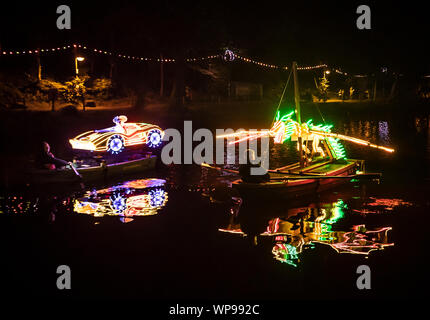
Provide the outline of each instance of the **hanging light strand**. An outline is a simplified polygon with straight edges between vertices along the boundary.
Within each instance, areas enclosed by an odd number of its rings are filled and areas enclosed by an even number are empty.
[[[87,47],[81,44],[75,44],[59,47],[38,49],[18,51],[12,50],[4,50],[0,51],[0,56],[16,56],[51,53],[64,51],[77,48],[99,54],[111,56],[132,61],[142,61],[161,62],[165,63],[176,62],[177,60],[173,58],[160,58],[137,56],[120,53],[115,53],[110,51]],[[230,62],[237,59],[243,62],[253,64],[262,67],[272,69],[290,70],[288,66],[280,66],[266,63],[236,54],[231,52],[233,59],[229,59]],[[186,62],[198,62],[219,59],[226,60],[222,54],[215,54],[206,56],[190,58],[185,59]],[[306,71],[320,69],[327,69],[328,67],[325,63],[312,66],[299,66],[296,70]],[[338,74],[346,76],[349,74],[338,69],[332,69]],[[356,74],[351,76],[355,77],[367,77],[367,75]]]

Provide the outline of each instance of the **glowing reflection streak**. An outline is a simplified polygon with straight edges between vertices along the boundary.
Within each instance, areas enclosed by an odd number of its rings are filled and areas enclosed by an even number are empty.
[[[372,231],[366,231],[365,234],[355,232],[349,232],[344,234],[345,241],[343,241],[338,243],[328,244],[339,253],[347,253],[367,255],[372,251],[378,250],[382,250],[386,247],[390,246],[394,246],[394,243],[378,243],[371,240],[367,240],[365,237],[370,234],[379,234],[383,233],[383,238],[388,238],[387,232],[393,229],[390,227],[385,227],[380,229]],[[323,244],[327,244],[328,243],[319,242]]]
[[[273,237],[275,242],[272,248],[272,252],[274,259],[291,265],[296,266],[299,259],[298,255],[302,252],[303,248],[317,243],[329,246],[338,253],[343,253],[363,255],[367,255],[371,252],[377,250],[381,250],[387,247],[394,246],[394,243],[388,242],[388,231],[393,229],[390,227],[385,227],[370,231],[366,230],[365,225],[354,225],[352,231],[332,231],[332,225],[344,217],[344,210],[348,207],[340,198],[338,201],[330,204],[325,204],[323,208],[308,208],[308,212],[304,216],[294,223],[280,218],[275,218],[269,221],[266,231],[260,234],[260,236],[267,237]],[[240,224],[236,223],[232,220],[229,226],[225,228],[219,228],[218,231],[234,234],[239,234],[244,237],[248,235],[241,230]],[[304,220],[303,217],[314,217],[314,221]],[[317,216],[313,215],[317,212]]]

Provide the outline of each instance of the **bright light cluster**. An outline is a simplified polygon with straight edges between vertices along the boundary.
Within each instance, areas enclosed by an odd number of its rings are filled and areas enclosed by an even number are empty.
[[[155,148],[161,145],[162,141],[162,134],[160,130],[156,129],[153,129],[149,131],[147,137],[147,145],[152,148]]]
[[[138,191],[132,189],[124,188],[113,191],[106,198],[105,194],[105,190],[101,190],[89,192],[82,198],[75,200],[74,207],[74,212],[93,215],[96,217],[102,217],[107,215],[126,216],[144,216],[157,214],[159,209],[166,205],[168,198],[168,193],[162,188]]]
[[[235,133],[220,135],[216,138],[240,138],[234,141],[230,141],[229,144],[234,144],[248,140],[254,140],[266,136],[274,137],[274,142],[280,144],[291,138],[302,137],[304,142],[307,141],[313,141],[312,144],[313,152],[321,153],[322,155],[326,154],[320,145],[320,141],[324,140],[327,144],[330,150],[329,151],[335,159],[342,159],[346,158],[346,152],[339,140],[344,140],[389,152],[394,152],[394,149],[374,144],[364,140],[331,132],[332,125],[312,125],[312,118],[306,122],[301,124],[291,119],[291,118],[295,111],[293,111],[281,117],[278,110],[274,124],[270,130],[263,130],[259,132],[243,130]],[[304,149],[307,150],[307,146],[303,145]]]
[[[146,144],[149,147],[154,148],[161,145],[164,132],[161,128],[155,125],[146,123],[126,123],[128,117],[124,116],[119,116],[114,118],[115,126],[99,130],[94,130],[85,132],[68,141],[73,149],[82,150],[86,150],[100,152],[108,151],[112,154],[119,154],[127,147]]]
[[[345,159],[346,157],[346,152],[343,146],[340,142],[338,138],[328,137],[326,140],[333,154],[336,159]],[[322,125],[322,124],[314,126],[311,122],[312,121],[308,121],[308,125],[310,129],[315,131],[330,132],[332,127],[334,126],[331,125]]]

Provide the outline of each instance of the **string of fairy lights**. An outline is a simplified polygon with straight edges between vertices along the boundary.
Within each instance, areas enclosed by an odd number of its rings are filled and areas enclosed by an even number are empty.
[[[110,56],[126,60],[135,61],[160,62],[165,63],[172,63],[177,62],[177,59],[160,57],[149,57],[130,55],[120,53],[116,53],[109,51],[90,47],[80,44],[74,44],[70,45],[58,47],[17,51],[13,50],[0,50],[0,56],[14,56],[37,55],[45,54],[64,51],[72,49],[74,50],[78,49],[103,55]],[[253,64],[262,67],[275,70],[278,69],[285,70],[289,70],[291,67],[271,64],[249,58],[235,53],[228,49],[222,54],[218,54],[199,57],[189,58],[184,59],[187,62],[197,62],[217,59],[221,59],[228,62],[239,60],[243,62]],[[341,75],[348,76],[348,73],[347,73],[335,68],[331,68],[326,64],[317,64],[319,65],[307,66],[298,66],[297,70],[307,71],[311,70],[322,69],[328,70],[331,69],[336,73]],[[367,75],[350,75],[356,77],[364,77]]]

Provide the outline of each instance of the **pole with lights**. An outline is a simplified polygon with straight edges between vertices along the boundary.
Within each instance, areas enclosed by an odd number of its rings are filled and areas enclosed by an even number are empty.
[[[75,59],[75,72],[76,78],[78,78],[79,72],[78,66],[78,62],[81,62],[85,60],[85,58],[80,56],[76,56]]]

